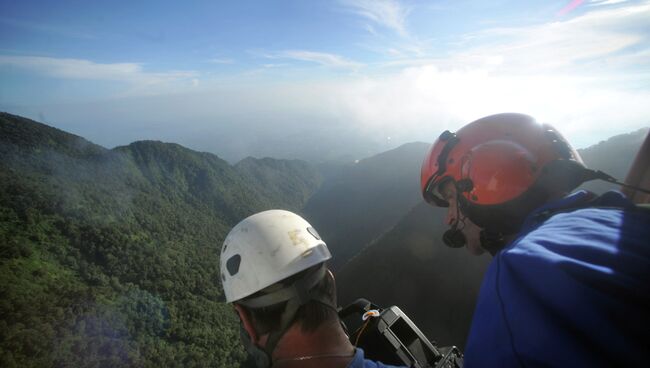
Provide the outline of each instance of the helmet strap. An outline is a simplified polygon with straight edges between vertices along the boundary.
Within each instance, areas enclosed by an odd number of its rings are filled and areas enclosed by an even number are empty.
[[[243,324],[240,324],[240,337],[245,349],[249,355],[254,361],[255,366],[259,368],[268,368],[271,366],[271,362],[270,355],[263,349],[259,347],[253,343],[248,332],[244,329]]]
[[[457,193],[456,208],[456,220],[450,229],[443,233],[443,242],[448,246],[452,248],[460,248],[465,246],[467,242],[465,235],[462,232],[462,230],[465,226],[465,220],[466,216],[464,214],[460,209],[461,202],[459,201],[460,194]]]
[[[272,354],[282,337],[292,325],[298,310],[302,306],[313,300],[329,307],[336,311],[336,307],[328,300],[322,296],[315,295],[313,289],[326,275],[327,269],[324,262],[320,267],[306,275],[289,286],[273,292],[254,298],[239,302],[243,305],[250,308],[259,308],[273,305],[282,302],[286,302],[284,310],[281,316],[280,325],[276,331],[271,332],[263,349],[255,346],[255,348],[247,351],[253,356],[257,364],[270,364],[271,360]],[[263,366],[257,365],[261,367],[267,367],[271,365]],[[264,354],[264,358],[260,354],[260,352]]]
[[[467,242],[466,238],[462,231],[465,225],[465,216],[460,210],[457,202],[456,210],[457,209],[456,220],[450,229],[443,233],[443,242],[448,246],[452,248],[460,248],[465,246]]]
[[[460,229],[454,224],[452,228],[448,230],[443,233],[443,242],[448,246],[452,248],[460,248],[466,245],[466,238]]]
[[[506,245],[506,241],[503,234],[483,229],[480,233],[480,243],[481,247],[489,252],[493,256]]]

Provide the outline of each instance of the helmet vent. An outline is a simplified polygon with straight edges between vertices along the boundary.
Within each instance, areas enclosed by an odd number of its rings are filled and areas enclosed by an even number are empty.
[[[312,236],[318,240],[321,240],[321,238],[316,230],[312,227],[308,227],[307,230]]]
[[[572,154],[571,149],[568,143],[555,131],[551,129],[545,131],[546,136],[551,140],[553,147],[558,154],[559,154],[561,158],[566,159],[572,159]]]
[[[238,253],[229,258],[226,263],[226,267],[231,277],[238,273],[240,267],[241,261],[241,257]]]

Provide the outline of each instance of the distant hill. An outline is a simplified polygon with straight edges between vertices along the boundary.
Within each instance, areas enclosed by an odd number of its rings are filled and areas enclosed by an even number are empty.
[[[616,178],[620,181],[624,181],[635,157],[650,128],[643,128],[633,132],[615,136],[587,148],[578,150],[583,160],[588,167],[603,171]],[[618,185],[600,181],[594,181],[583,184],[582,188],[600,193],[613,189],[619,189]]]
[[[322,180],[322,176],[317,168],[303,161],[297,160],[280,160],[269,158],[257,159],[249,157],[235,164],[234,169],[245,177],[249,186],[256,193],[256,197],[271,199],[273,207],[296,211],[300,211],[308,200],[314,193],[315,189],[319,187]]]
[[[327,234],[325,239],[333,254],[332,266],[335,270],[339,268],[368,244],[381,236],[392,227],[414,206],[420,202],[419,185],[419,173],[422,158],[430,145],[425,143],[410,143],[389,151],[368,158],[343,168],[338,175],[330,175],[321,187],[307,203],[304,212],[312,224],[323,234]]]
[[[245,159],[233,165],[212,154],[194,151],[173,143],[142,141],[109,150],[77,136],[16,115],[0,114],[0,367],[44,366],[238,366],[246,357],[239,341],[238,322],[230,307],[224,304],[218,269],[218,257],[222,240],[231,227],[246,216],[265,209],[284,208],[303,213],[324,237],[333,252],[341,305],[363,296],[385,306],[396,304],[403,308],[429,336],[444,344],[463,345],[481,278],[490,257],[469,257],[465,251],[445,248],[440,240],[443,212],[422,203],[419,191],[419,165],[430,144],[414,142],[352,164],[321,162],[317,168],[300,160]],[[645,130],[619,137],[580,151],[588,165],[622,178],[631,162]]]
[[[363,249],[360,253],[350,259],[337,273],[338,280],[339,300],[341,304],[349,303],[361,296],[383,306],[398,305],[420,326],[428,337],[436,340],[442,344],[464,346],[482,276],[491,258],[487,255],[472,258],[466,251],[447,248],[442,242],[444,210],[426,205],[419,200],[419,188],[417,203],[392,226],[385,228],[386,234],[364,245],[357,244],[357,249]],[[648,130],[643,130],[615,137],[579,152],[589,167],[605,171],[619,178],[624,178]],[[390,203],[407,191],[405,181],[403,188],[384,193],[383,201]],[[330,206],[344,208],[346,213],[358,214],[364,212],[359,209],[349,210],[348,198],[337,202],[331,198]],[[376,166],[390,168],[413,163],[390,160],[382,166],[380,155],[373,158]],[[365,184],[370,180],[358,179],[349,190],[354,193],[366,189]],[[379,218],[371,205],[362,221]],[[374,184],[380,188],[387,186],[379,177],[374,177]],[[605,190],[611,185],[591,184],[593,189]],[[332,234],[321,232],[327,241]],[[420,164],[422,158],[409,158]],[[417,183],[418,173],[412,176]],[[380,233],[374,229],[373,234]]]
[[[441,235],[446,229],[442,221],[444,213],[441,209],[435,209],[424,203],[419,203],[386,234],[345,265],[338,273],[339,302],[344,305],[360,297],[368,299],[381,306],[399,305],[425,333],[428,337],[443,345],[456,345],[463,346],[480,286],[480,282],[490,260],[489,256],[474,257],[464,250],[451,249],[442,243]]]
[[[222,241],[229,229],[244,217],[264,209],[289,207],[298,211],[320,184],[320,176],[304,162],[267,159],[249,159],[234,167],[212,154],[196,152],[175,144],[148,141],[108,150],[79,137],[18,116],[2,113],[0,117],[0,283],[2,294],[1,306],[0,365],[5,367],[42,366],[206,366],[235,367],[245,358],[239,339],[238,322],[230,307],[223,303],[218,257]]]

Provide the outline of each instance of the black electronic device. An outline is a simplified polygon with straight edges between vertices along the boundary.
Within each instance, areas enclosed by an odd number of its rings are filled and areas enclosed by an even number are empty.
[[[365,299],[358,299],[353,303],[339,310],[339,316],[347,325],[356,327],[355,331],[348,334],[352,343],[363,350],[367,359],[379,361],[385,364],[406,366],[418,368],[463,368],[463,355],[457,347],[437,347],[436,343],[429,340],[399,307],[393,306],[384,309],[377,306]]]

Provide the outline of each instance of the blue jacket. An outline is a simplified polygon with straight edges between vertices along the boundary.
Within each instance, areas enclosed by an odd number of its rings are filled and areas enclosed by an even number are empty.
[[[545,218],[544,213],[583,206],[591,195],[581,190],[557,202],[548,204],[529,216],[517,238],[495,256],[484,278],[472,323],[465,352],[465,367],[535,367],[542,366],[583,367],[646,366],[650,360],[650,212],[637,209],[618,192],[609,192],[590,203],[588,207],[559,213]]]
[[[381,362],[377,362],[365,359],[363,350],[357,347],[354,357],[352,361],[348,366],[348,368],[398,368],[391,365],[385,365]]]

